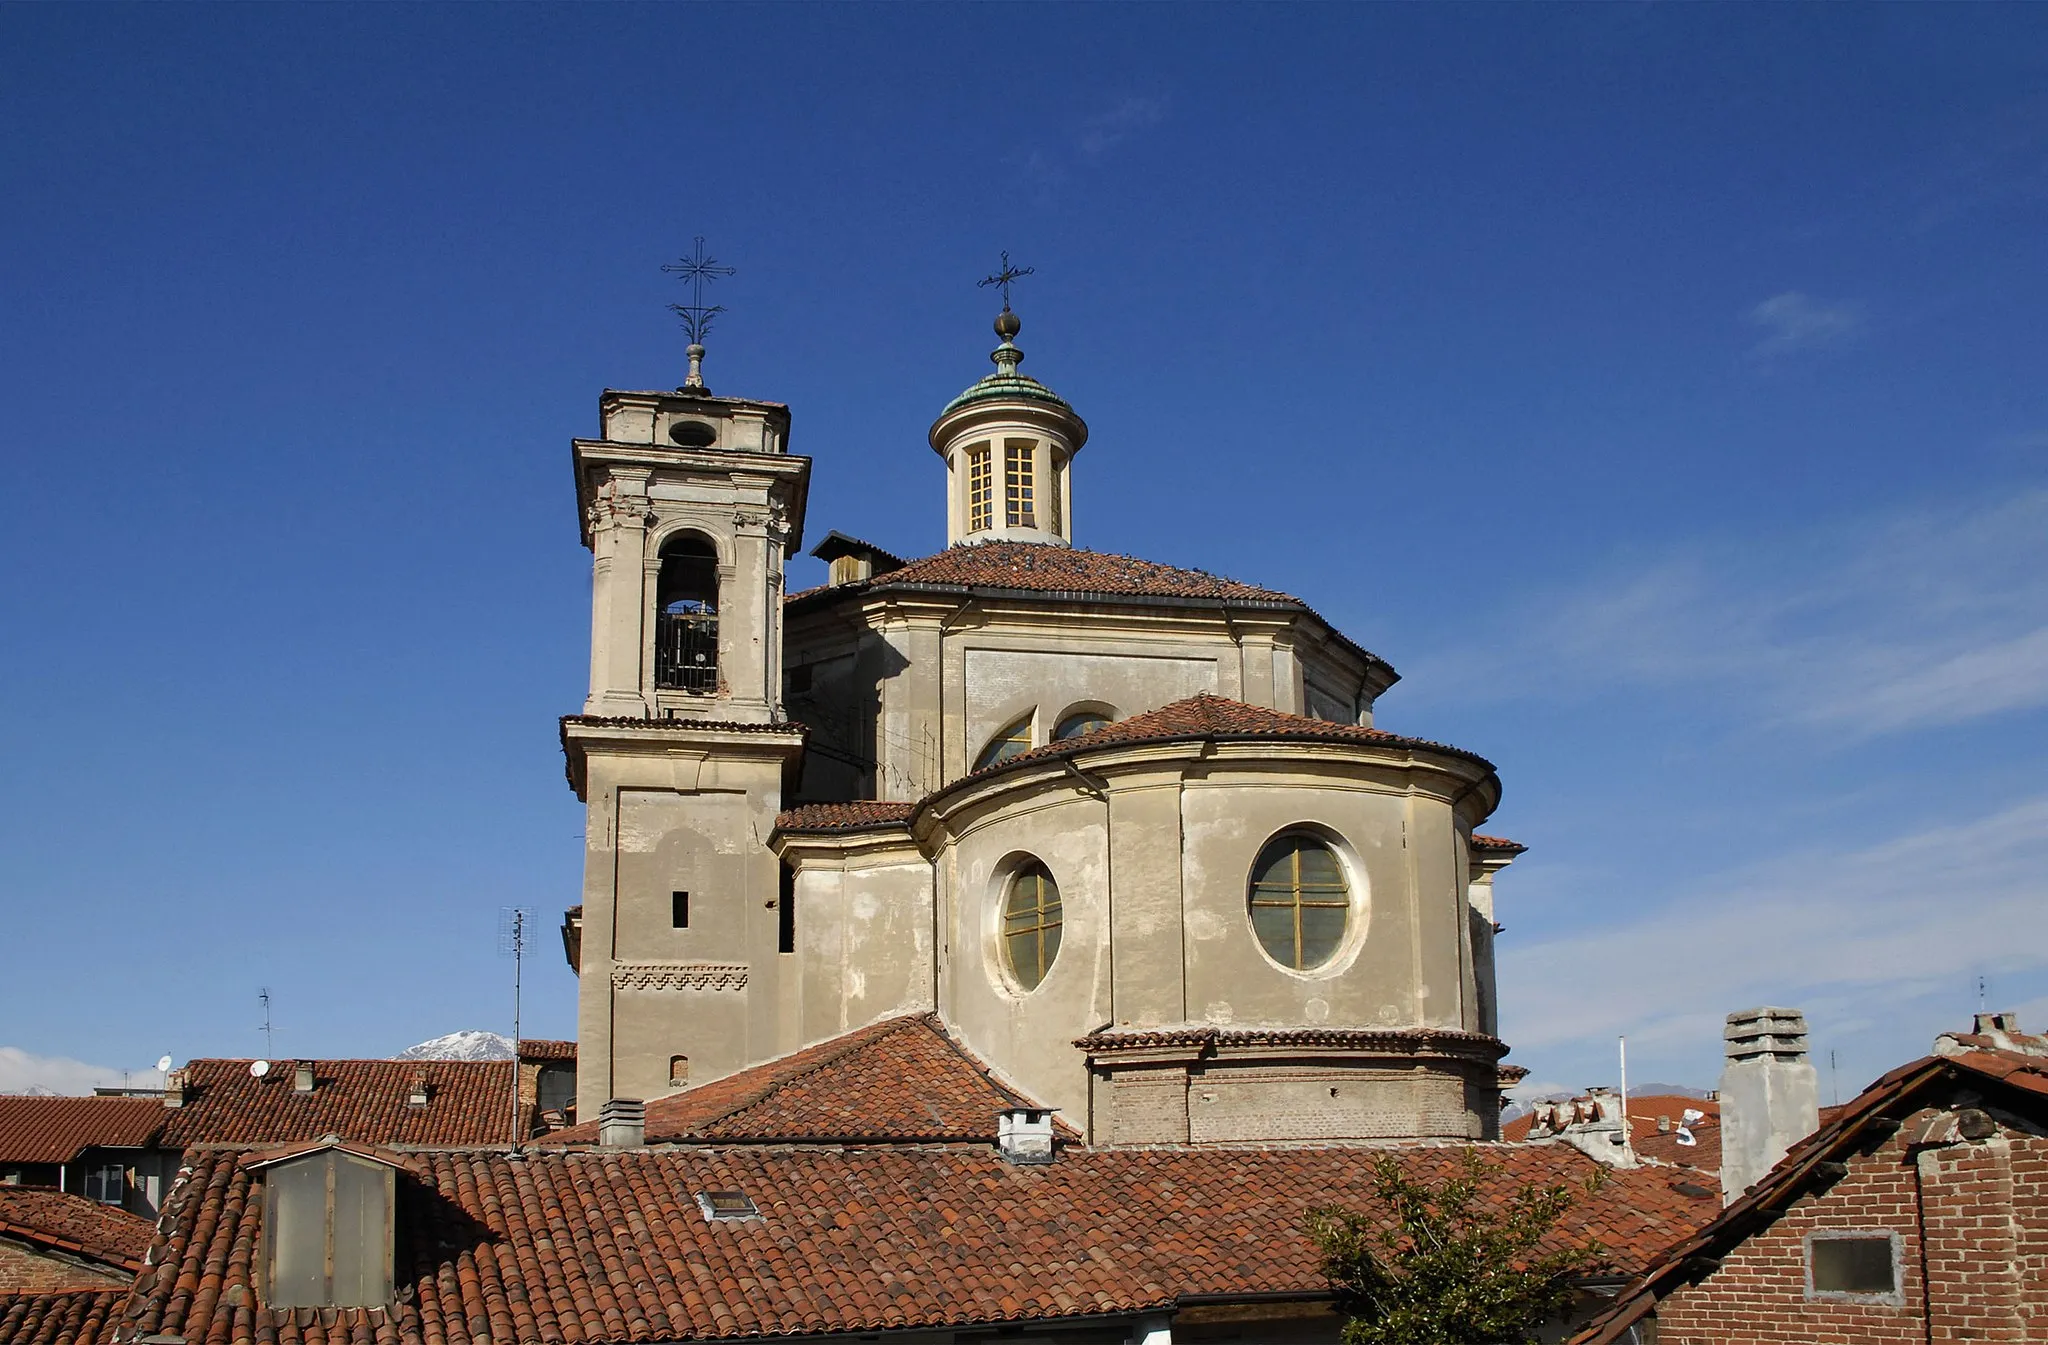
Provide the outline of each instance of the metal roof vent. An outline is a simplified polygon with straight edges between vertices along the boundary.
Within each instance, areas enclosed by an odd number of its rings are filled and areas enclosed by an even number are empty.
[[[1050,1109],[1026,1107],[1003,1108],[998,1114],[998,1133],[997,1146],[1005,1161],[1022,1164],[1047,1164],[1055,1161],[1053,1114]]]
[[[743,1192],[733,1191],[696,1192],[695,1199],[706,1220],[735,1220],[761,1218],[760,1212],[752,1199]]]
[[[315,1071],[313,1062],[302,1060],[297,1062],[294,1074],[294,1092],[300,1094],[311,1094],[315,1089]]]
[[[645,1105],[641,1099],[613,1098],[603,1103],[599,1116],[599,1144],[605,1147],[640,1147],[644,1144],[645,1130]]]

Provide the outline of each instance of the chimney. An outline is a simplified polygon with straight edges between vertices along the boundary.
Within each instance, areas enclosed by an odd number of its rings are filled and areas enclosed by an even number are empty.
[[[1539,1109],[1530,1132],[1531,1139],[1554,1137],[1579,1149],[1597,1161],[1615,1168],[1637,1167],[1637,1158],[1625,1132],[1619,1095],[1612,1089],[1592,1086],[1583,1095]]]
[[[415,1108],[423,1108],[428,1104],[431,1094],[430,1085],[424,1076],[414,1078],[411,1084],[408,1099],[408,1106]]]
[[[997,1147],[1005,1161],[1021,1164],[1050,1164],[1055,1157],[1052,1111],[1048,1109],[1024,1107],[1011,1107],[999,1110]]]
[[[314,1062],[300,1059],[296,1064],[294,1075],[294,1092],[298,1094],[311,1094],[315,1088],[315,1077]]]
[[[638,1148],[645,1143],[645,1106],[642,1100],[613,1097],[602,1105],[599,1117],[599,1144],[605,1147]]]
[[[166,1108],[181,1108],[186,1102],[186,1070],[171,1070],[166,1076],[166,1083],[162,1100]]]
[[[1732,1203],[1774,1167],[1791,1146],[1818,1128],[1817,1074],[1808,1057],[1807,1030],[1803,1014],[1793,1009],[1761,1007],[1729,1014],[1724,1032],[1726,1061],[1720,1090],[1723,1204]]]

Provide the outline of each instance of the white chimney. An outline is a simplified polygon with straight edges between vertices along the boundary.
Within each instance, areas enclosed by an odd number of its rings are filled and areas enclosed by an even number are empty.
[[[1052,1111],[1046,1108],[1012,1107],[999,1110],[997,1147],[1006,1161],[1022,1164],[1045,1164],[1053,1162],[1055,1157]]]
[[[313,1093],[315,1087],[315,1071],[313,1062],[302,1060],[297,1062],[294,1075],[294,1093],[305,1094]]]
[[[166,1108],[180,1108],[185,1104],[187,1076],[186,1071],[181,1069],[169,1071],[166,1076],[166,1083],[162,1101]]]
[[[637,1148],[644,1144],[645,1130],[645,1106],[641,1099],[613,1098],[603,1103],[599,1116],[599,1144],[605,1147]]]
[[[1818,1089],[1816,1072],[1808,1057],[1807,1028],[1802,1013],[1793,1009],[1761,1007],[1728,1014],[1724,1036],[1726,1063],[1719,1093],[1722,1154],[1721,1179],[1725,1204],[1733,1202],[1771,1170],[1794,1144],[1818,1128]]]

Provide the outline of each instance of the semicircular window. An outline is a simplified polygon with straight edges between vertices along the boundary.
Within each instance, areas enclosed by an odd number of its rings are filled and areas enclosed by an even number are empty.
[[[1019,869],[1009,882],[1003,913],[1003,942],[1005,959],[1016,982],[1026,991],[1036,989],[1053,963],[1060,946],[1063,921],[1061,897],[1052,876],[1043,864],[1034,860]]]
[[[1031,748],[1031,717],[1027,715],[1008,726],[989,742],[976,761],[975,770],[983,769],[1021,754]]]
[[[1330,847],[1312,835],[1286,832],[1268,843],[1253,866],[1248,909],[1254,931],[1268,955],[1283,966],[1299,970],[1313,969],[1331,960],[1342,943],[1349,917],[1349,892],[1342,865]]]
[[[1109,725],[1112,721],[1108,716],[1096,711],[1078,711],[1061,720],[1053,735],[1054,740],[1066,740],[1094,732]]]

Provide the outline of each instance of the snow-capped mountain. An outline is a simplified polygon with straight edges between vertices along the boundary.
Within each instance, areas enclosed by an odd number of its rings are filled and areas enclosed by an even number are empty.
[[[507,1037],[494,1032],[479,1030],[462,1030],[414,1045],[396,1054],[393,1058],[400,1060],[510,1060],[514,1054],[513,1044]]]

